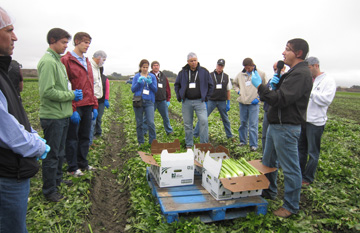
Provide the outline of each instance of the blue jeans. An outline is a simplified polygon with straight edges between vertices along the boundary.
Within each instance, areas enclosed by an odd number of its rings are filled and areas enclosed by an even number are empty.
[[[201,99],[192,100],[188,99],[185,99],[182,103],[182,112],[184,124],[185,134],[185,139],[186,147],[192,147],[193,145],[193,124],[194,110],[199,120],[200,136],[200,143],[208,143],[209,138],[208,133],[208,122],[206,106],[205,102],[202,102]]]
[[[321,126],[317,126],[307,122],[306,125],[302,126],[301,131],[301,135],[299,141],[298,150],[299,154],[300,166],[302,174],[302,179],[306,182],[312,183],[314,180],[317,167],[319,158],[320,151],[321,139],[325,126],[325,125]]]
[[[269,167],[278,167],[278,162],[283,170],[284,178],[284,202],[283,207],[292,213],[297,213],[299,209],[300,194],[302,181],[298,153],[298,140],[300,136],[301,127],[300,125],[276,124],[270,124],[267,131],[267,135],[265,149],[262,161],[263,164]],[[277,194],[277,177],[278,171],[266,174],[266,175],[270,182],[269,189],[263,191],[270,195],[274,199]]]
[[[226,110],[226,100],[222,101],[215,101],[209,100],[207,103],[207,115],[209,116],[215,108],[217,108],[221,116],[225,131],[227,138],[232,138],[233,136],[231,132],[230,122]],[[199,121],[196,125],[194,132],[194,136],[197,137],[199,136]]]
[[[91,145],[93,142],[93,137],[96,135],[100,135],[102,134],[102,130],[101,125],[102,121],[101,120],[104,113],[104,109],[105,107],[104,102],[102,103],[99,102],[98,105],[98,115],[96,119],[91,121],[93,122],[92,123],[90,135],[90,141],[89,145]]]
[[[254,146],[254,147],[258,148],[258,124],[259,108],[259,104],[253,105],[246,105],[239,103],[240,113],[240,119],[241,123],[239,129],[238,128],[240,142],[244,144],[247,144],[247,140],[248,134],[249,132],[249,143],[250,147]]]
[[[80,169],[84,169],[88,167],[88,162],[87,157],[89,149],[90,135],[91,126],[92,122],[92,116],[93,106],[81,106],[76,109],[79,114],[81,119],[79,124],[74,124],[70,121],[66,142],[65,153],[66,151],[66,158],[68,165],[68,171],[71,172],[75,171],[80,168]]]
[[[8,178],[0,177],[0,233],[9,233],[7,232],[15,233],[27,233],[26,222],[26,218],[28,197],[30,190],[30,179],[26,179],[18,180],[14,178]]]
[[[173,130],[171,126],[168,114],[168,108],[166,100],[162,100],[164,101],[155,101],[154,108],[154,112],[157,108],[162,117],[163,121],[164,128],[167,134],[168,134],[174,131]],[[147,134],[148,129],[146,121],[146,114],[144,115],[143,124],[143,130],[144,134]]]
[[[264,153],[266,141],[266,135],[269,124],[269,123],[267,119],[267,111],[264,111],[263,123],[262,130],[262,145],[263,155]]]
[[[148,128],[149,130],[149,143],[150,145],[155,138],[156,140],[156,133],[154,121],[154,103],[150,100],[144,100],[143,98],[142,107],[138,108],[133,108],[135,113],[136,123],[137,138],[138,142],[140,145],[144,143],[143,118],[145,113]]]
[[[41,126],[44,132],[44,138],[47,142],[51,149],[47,155],[47,156],[42,162],[42,171],[43,185],[42,190],[44,195],[48,195],[54,192],[57,192],[57,187],[60,183],[62,179],[63,173],[62,168],[64,160],[65,154],[65,145],[69,124],[69,117],[64,119],[40,119]]]

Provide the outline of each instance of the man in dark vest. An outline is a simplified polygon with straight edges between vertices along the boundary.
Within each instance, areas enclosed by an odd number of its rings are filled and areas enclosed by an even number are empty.
[[[152,67],[151,73],[153,73],[157,79],[158,88],[155,97],[154,112],[157,108],[163,120],[163,124],[167,135],[171,135],[174,134],[173,130],[170,123],[168,112],[168,108],[170,105],[171,92],[169,84],[168,79],[160,70],[160,65],[158,61],[153,61],[151,64],[151,69]],[[144,135],[147,134],[148,129],[147,127],[146,120],[146,116],[144,116],[143,127]]]
[[[14,42],[18,40],[14,32],[13,21],[4,9],[0,8],[0,158],[0,224],[1,232],[7,232],[20,233],[27,232],[26,225],[26,217],[28,197],[30,190],[30,178],[34,176],[39,170],[39,165],[36,159],[45,158],[50,149],[38,135],[36,131],[32,129],[20,99],[14,86],[8,76],[8,70],[13,52],[14,46]]]
[[[23,88],[23,78],[21,70],[21,64],[14,60],[12,60],[10,65],[9,68],[8,74],[18,93],[20,96],[20,92],[22,92]]]
[[[213,80],[215,88],[207,104],[207,111],[208,117],[216,107],[220,114],[223,123],[227,138],[232,138],[233,136],[231,132],[230,122],[227,113],[230,109],[230,92],[232,88],[231,80],[227,74],[223,72],[225,64],[225,59],[219,59],[217,63],[216,69],[210,75]],[[197,123],[194,132],[194,136],[197,137],[199,136],[199,123]]]

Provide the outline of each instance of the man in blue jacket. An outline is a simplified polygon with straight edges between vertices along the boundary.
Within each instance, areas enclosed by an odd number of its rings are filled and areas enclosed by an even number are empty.
[[[200,134],[200,143],[208,143],[208,122],[206,104],[213,91],[213,82],[207,69],[200,66],[196,54],[191,52],[187,57],[188,64],[184,66],[180,72],[179,72],[175,82],[175,90],[178,102],[182,102],[182,110],[185,132],[185,138],[186,148],[191,148],[193,145],[193,123],[194,109],[199,120]]]

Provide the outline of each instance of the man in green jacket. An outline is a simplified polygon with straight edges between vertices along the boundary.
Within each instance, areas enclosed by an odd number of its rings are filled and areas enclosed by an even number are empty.
[[[78,90],[72,91],[70,82],[69,82],[65,67],[60,60],[60,54],[63,54],[71,37],[69,33],[62,29],[58,28],[53,28],[48,32],[47,39],[49,47],[39,62],[37,67],[39,76],[40,108],[39,114],[41,126],[44,132],[44,138],[52,149],[42,164],[43,186],[43,194],[48,201],[57,202],[65,198],[58,192],[57,188],[62,182],[70,186],[71,182],[62,180],[62,168],[65,155],[65,144],[69,123],[69,117],[73,114],[72,105],[72,100],[77,101],[82,99],[82,90]]]

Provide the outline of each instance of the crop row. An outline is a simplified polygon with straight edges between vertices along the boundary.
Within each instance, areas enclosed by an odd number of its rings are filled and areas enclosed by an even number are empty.
[[[150,145],[145,144],[139,149],[137,145],[135,117],[131,102],[132,94],[129,85],[119,82],[112,82],[110,101],[112,105],[121,105],[121,115],[110,108],[104,115],[103,122],[104,133],[108,133],[112,124],[123,124],[125,137],[117,139],[127,142],[118,155],[130,154],[128,160],[118,174],[118,182],[122,183],[130,193],[130,210],[127,216],[128,220],[127,231],[132,232],[290,232],[350,232],[360,230],[360,202],[358,196],[360,192],[360,172],[359,167],[360,163],[358,146],[360,126],[353,121],[330,115],[323,137],[319,165],[315,182],[301,193],[301,209],[299,214],[288,219],[280,219],[270,213],[283,204],[281,198],[269,202],[268,214],[264,216],[258,216],[251,214],[244,218],[208,224],[204,224],[197,218],[166,224],[159,207],[153,198],[145,177],[146,166],[136,154],[136,150],[150,151]],[[75,185],[70,188],[61,186],[61,191],[68,199],[59,203],[47,203],[41,193],[41,173],[31,180],[31,190],[27,220],[29,232],[87,232],[87,217],[91,204],[89,197],[91,190],[91,180],[95,178],[94,174],[89,173],[84,177],[74,179]],[[211,143],[225,145],[230,151],[232,157],[249,160],[262,158],[261,148],[256,152],[250,152],[249,148],[238,146],[239,109],[234,91],[232,92],[231,107],[229,114],[233,136],[236,135],[237,142],[227,139],[223,127],[219,113],[215,111],[209,116],[209,135]],[[168,137],[163,129],[161,115],[155,112],[155,123],[158,142],[170,142],[177,138],[181,141],[182,149],[185,149],[183,125],[181,115],[181,104],[172,98],[170,109],[170,121],[175,134]],[[38,95],[32,90],[37,90],[37,83],[25,83],[25,90],[22,94],[24,104],[33,127],[41,132],[39,127],[38,108],[39,104]],[[102,152],[110,146],[102,139],[98,139],[96,149],[90,150],[89,158],[94,165],[100,166]],[[261,109],[259,119],[259,140],[261,137],[263,112]],[[283,194],[282,173],[280,168],[279,177],[279,192]],[[121,91],[121,99],[115,99],[117,91]],[[200,139],[195,139],[194,143],[198,143]],[[108,169],[105,165],[99,169]],[[175,95],[172,86],[172,94]]]

